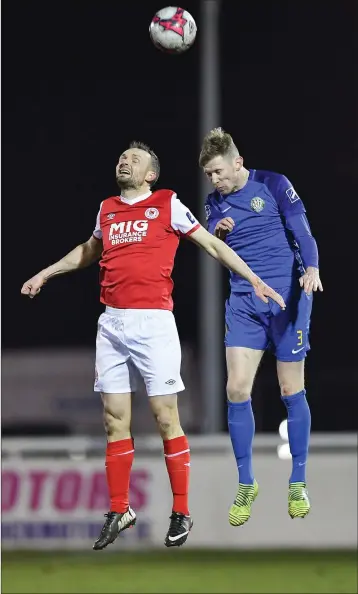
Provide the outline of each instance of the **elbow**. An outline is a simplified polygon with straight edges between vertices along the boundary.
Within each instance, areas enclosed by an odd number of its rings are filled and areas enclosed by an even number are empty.
[[[209,255],[215,259],[220,260],[220,257],[217,250],[213,247],[211,246],[207,246],[206,251],[208,254]]]
[[[221,253],[222,251],[222,243],[217,237],[213,236],[211,236],[210,241],[207,246],[207,250],[208,254],[219,261],[222,255]]]

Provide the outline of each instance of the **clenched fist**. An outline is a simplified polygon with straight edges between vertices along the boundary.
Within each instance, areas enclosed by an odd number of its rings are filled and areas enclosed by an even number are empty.
[[[234,221],[231,217],[227,217],[222,219],[216,224],[214,231],[215,236],[224,241],[228,233],[232,231],[235,225]]]
[[[29,296],[31,298],[35,297],[40,291],[42,287],[46,282],[45,277],[40,273],[39,273],[33,277],[25,282],[21,290],[21,294]]]

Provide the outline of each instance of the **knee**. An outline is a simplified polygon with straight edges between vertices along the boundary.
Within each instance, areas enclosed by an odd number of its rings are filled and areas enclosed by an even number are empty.
[[[304,389],[304,381],[300,379],[293,379],[286,378],[279,381],[280,389],[282,397],[287,397],[291,396],[300,392]]]
[[[104,409],[103,417],[106,434],[108,439],[112,441],[123,439],[130,436],[130,417],[126,410],[118,410],[114,411],[109,409]]]
[[[278,361],[277,366],[278,380],[282,397],[286,397],[291,396],[300,392],[305,388],[304,360],[299,362],[282,362]]]
[[[175,407],[167,406],[162,406],[157,408],[154,412],[154,416],[160,432],[161,436],[165,439],[172,439],[179,436],[183,434],[180,423],[178,410],[176,406]]]
[[[249,382],[242,378],[229,379],[227,385],[227,397],[230,402],[243,402],[248,400],[251,396],[251,391],[252,387]]]
[[[296,393],[295,389],[292,382],[285,382],[280,385],[281,396],[284,397],[290,396]]]

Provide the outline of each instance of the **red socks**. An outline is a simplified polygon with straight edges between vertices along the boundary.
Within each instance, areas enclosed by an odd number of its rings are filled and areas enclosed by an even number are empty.
[[[129,505],[129,491],[130,475],[134,457],[134,443],[132,438],[129,438],[113,442],[107,443],[106,458],[106,469],[107,481],[110,499],[110,510],[119,513],[125,513]],[[167,469],[173,494],[173,511],[189,515],[188,500],[190,465],[190,451],[188,441],[185,435],[171,440],[163,440],[164,452]]]
[[[172,439],[163,441],[165,459],[168,473],[173,494],[173,511],[189,515],[188,502],[189,481],[190,467],[190,451],[188,441],[185,435]]]
[[[106,471],[107,481],[110,499],[110,510],[119,513],[123,513],[127,511],[129,504],[129,490],[130,474],[134,457],[134,443],[132,438],[107,443],[106,456]]]

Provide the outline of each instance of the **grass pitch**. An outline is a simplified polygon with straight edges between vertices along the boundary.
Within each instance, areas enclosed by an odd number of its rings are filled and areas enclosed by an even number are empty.
[[[326,594],[357,593],[357,552],[253,552],[197,551],[181,549],[171,549],[160,552],[90,552],[85,554],[56,552],[37,553],[5,552],[2,556],[2,594],[131,594],[157,594],[206,593],[215,594],[238,593]]]

